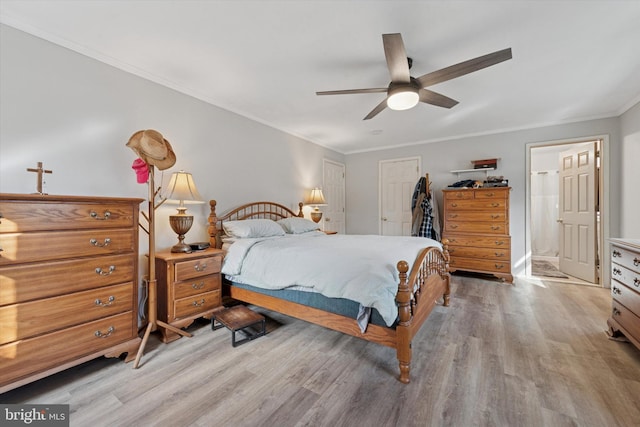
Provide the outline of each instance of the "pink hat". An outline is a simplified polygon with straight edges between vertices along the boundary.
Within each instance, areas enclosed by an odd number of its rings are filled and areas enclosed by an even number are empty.
[[[137,158],[133,163],[131,168],[135,170],[137,177],[137,183],[146,183],[148,180],[149,172],[148,167],[146,162],[140,158]]]

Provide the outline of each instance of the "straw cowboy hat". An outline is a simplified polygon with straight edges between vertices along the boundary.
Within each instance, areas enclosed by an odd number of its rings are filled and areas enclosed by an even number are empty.
[[[176,157],[169,142],[157,131],[149,129],[139,131],[133,134],[126,145],[132,149],[139,157],[149,165],[155,166],[160,170],[164,170],[169,168],[174,165],[176,161]]]

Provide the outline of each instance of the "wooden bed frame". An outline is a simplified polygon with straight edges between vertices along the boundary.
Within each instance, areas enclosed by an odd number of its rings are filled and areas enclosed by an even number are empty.
[[[441,295],[444,299],[443,306],[449,306],[450,278],[448,270],[449,255],[447,249],[447,242],[443,241],[443,251],[435,247],[428,247],[422,250],[412,265],[403,260],[396,263],[400,278],[396,299],[399,311],[399,323],[393,328],[369,324],[364,334],[355,320],[347,317],[225,284],[225,288],[233,299],[258,306],[360,338],[396,349],[400,372],[399,380],[404,383],[410,383],[411,341],[427,318]],[[264,218],[275,220],[290,217],[303,217],[301,202],[298,214],[280,204],[271,202],[257,202],[243,205],[218,218],[216,211],[216,200],[210,200],[209,231],[211,245],[221,248],[222,225],[224,221]]]

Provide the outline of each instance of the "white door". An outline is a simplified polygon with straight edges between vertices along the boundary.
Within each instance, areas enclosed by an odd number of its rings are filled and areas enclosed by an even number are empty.
[[[597,246],[596,231],[597,177],[596,142],[590,142],[560,153],[560,166],[559,207],[560,241],[559,266],[561,271],[574,277],[593,283],[598,283],[596,263]]]
[[[336,231],[341,234],[346,233],[345,222],[345,165],[327,160],[323,160],[323,191],[327,204],[323,209],[324,231]]]
[[[404,159],[384,161],[380,161],[380,231],[382,235],[387,235],[392,236],[394,235],[411,236],[412,222],[411,201],[413,192],[420,175],[419,166],[420,162],[420,158],[411,158],[409,159]]]

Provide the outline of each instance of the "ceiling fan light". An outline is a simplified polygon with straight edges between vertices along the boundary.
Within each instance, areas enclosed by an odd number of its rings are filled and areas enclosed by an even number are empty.
[[[387,101],[387,105],[390,109],[395,110],[406,110],[411,108],[418,104],[419,100],[419,96],[418,91],[414,88],[403,88],[400,90],[395,91],[388,96]]]

